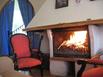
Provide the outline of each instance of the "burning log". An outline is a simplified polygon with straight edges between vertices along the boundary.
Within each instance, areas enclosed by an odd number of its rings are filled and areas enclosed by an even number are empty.
[[[59,50],[64,44],[65,46],[66,41],[64,41],[57,49]]]

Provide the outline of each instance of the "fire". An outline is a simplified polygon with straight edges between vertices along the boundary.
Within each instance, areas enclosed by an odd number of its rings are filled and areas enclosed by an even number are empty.
[[[58,48],[58,49],[62,46],[68,46],[66,47],[74,46],[76,48],[85,48],[84,44],[86,41],[86,39],[87,31],[75,31],[72,36],[71,34],[70,37],[68,40],[63,41],[63,42]]]

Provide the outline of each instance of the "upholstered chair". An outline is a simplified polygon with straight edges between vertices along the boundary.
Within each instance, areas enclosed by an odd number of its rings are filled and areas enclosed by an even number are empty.
[[[11,42],[12,49],[14,54],[15,55],[14,60],[15,69],[17,70],[21,70],[25,71],[25,70],[30,72],[31,76],[32,74],[32,69],[37,68],[39,68],[40,69],[41,77],[43,77],[43,73],[42,62],[43,64],[42,59],[42,53],[41,55],[40,51],[37,52],[37,50],[34,54],[34,49],[32,52],[31,46],[30,39],[27,35],[19,33],[17,34],[12,35],[10,40]],[[42,38],[43,37],[39,37],[36,41],[39,41],[35,44],[38,44],[38,42],[40,46]],[[36,53],[39,53],[38,54],[35,58]],[[38,48],[39,51],[41,49]],[[36,39],[36,36],[35,37]]]
[[[78,61],[79,62],[77,63],[82,65],[79,71],[78,72],[77,77],[103,77],[103,60],[100,59],[100,56],[103,54],[98,54],[96,55],[90,59],[82,59]],[[85,70],[85,68],[87,65],[87,64],[95,66],[93,67],[95,68],[90,68]]]

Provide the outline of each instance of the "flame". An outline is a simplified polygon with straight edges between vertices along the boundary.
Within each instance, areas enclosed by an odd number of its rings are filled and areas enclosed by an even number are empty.
[[[64,45],[68,47],[74,45],[76,49],[77,48],[85,48],[84,44],[86,40],[86,37],[87,31],[76,31],[72,34],[74,35],[70,35],[70,39],[63,41],[63,42],[58,48],[58,49],[62,46]]]

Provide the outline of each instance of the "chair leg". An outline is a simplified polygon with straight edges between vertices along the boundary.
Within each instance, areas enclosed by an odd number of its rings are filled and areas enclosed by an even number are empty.
[[[43,70],[44,70],[42,66],[40,66],[40,69],[41,77],[43,77]]]
[[[83,72],[84,72],[86,65],[87,64],[82,64],[80,69],[77,73],[77,77],[81,77]]]
[[[32,77],[33,75],[32,69],[29,69],[29,73]]]

